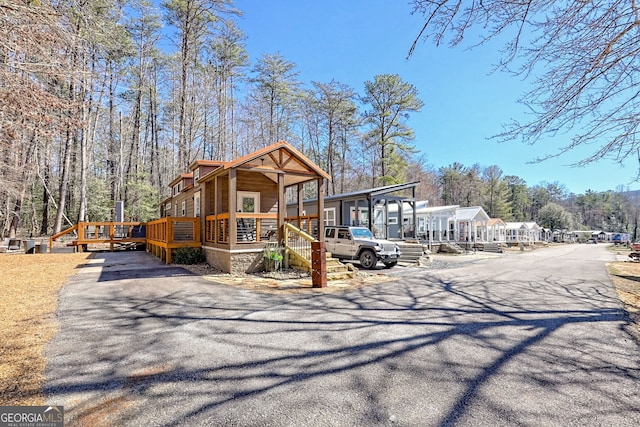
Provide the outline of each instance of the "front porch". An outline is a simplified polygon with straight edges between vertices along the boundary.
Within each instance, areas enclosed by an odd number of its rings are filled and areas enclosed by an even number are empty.
[[[164,212],[186,212],[203,213],[200,221],[203,251],[207,261],[213,267],[229,273],[248,273],[261,270],[264,247],[267,242],[283,242],[285,237],[284,226],[287,222],[296,223],[315,237],[323,235],[324,220],[323,215],[325,181],[330,179],[329,175],[286,142],[279,142],[230,162],[195,161],[191,166],[191,173],[172,182],[174,195],[165,202]],[[316,211],[319,215],[309,216],[304,214],[302,203],[303,194],[310,191],[317,193]],[[287,193],[296,195],[298,209],[287,217]]]

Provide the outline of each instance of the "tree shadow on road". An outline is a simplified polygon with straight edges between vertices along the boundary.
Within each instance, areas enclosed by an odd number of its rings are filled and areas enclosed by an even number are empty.
[[[498,419],[507,424],[563,424],[591,418],[601,423],[638,418],[639,398],[632,393],[610,393],[637,385],[640,378],[637,346],[627,332],[628,320],[618,302],[600,291],[601,283],[558,281],[549,276],[544,282],[526,283],[445,280],[426,275],[339,293],[300,295],[263,294],[215,284],[181,284],[159,279],[150,284],[139,282],[136,290],[107,283],[102,295],[78,294],[74,303],[61,307],[61,331],[50,347],[46,392],[49,403],[65,403],[65,411],[78,426],[98,416],[105,425],[136,424],[146,421],[156,425],[186,425],[207,422],[222,425],[278,425],[296,420],[305,425],[420,425],[449,426]],[[146,419],[150,410],[159,418]]]

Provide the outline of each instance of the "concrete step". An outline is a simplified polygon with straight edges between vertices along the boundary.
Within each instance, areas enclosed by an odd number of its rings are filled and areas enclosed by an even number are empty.
[[[398,245],[402,254],[398,262],[409,263],[414,263],[424,255],[424,249],[422,244],[419,243],[401,242]]]
[[[487,243],[484,243],[483,246],[482,250],[485,252],[498,253],[503,253],[504,249],[500,243],[496,243],[491,242]]]

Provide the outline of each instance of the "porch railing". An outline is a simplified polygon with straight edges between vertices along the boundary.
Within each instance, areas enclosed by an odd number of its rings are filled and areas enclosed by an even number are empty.
[[[269,241],[277,239],[277,214],[265,213],[236,213],[236,242],[239,244]],[[205,218],[205,242],[229,244],[229,225],[230,217],[229,213],[219,213],[221,214],[209,215]]]

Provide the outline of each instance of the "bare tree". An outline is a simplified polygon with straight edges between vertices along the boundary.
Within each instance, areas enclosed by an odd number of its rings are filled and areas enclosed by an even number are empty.
[[[583,165],[606,157],[621,162],[630,156],[640,156],[639,126],[640,80],[637,75],[640,64],[640,6],[635,0],[583,1],[524,0],[516,2],[508,0],[473,1],[451,0],[412,0],[413,12],[422,14],[426,19],[424,26],[411,47],[409,57],[413,54],[420,38],[431,38],[438,45],[447,40],[453,45],[461,43],[468,34],[481,32],[481,44],[500,36],[508,37],[499,68],[511,71],[521,76],[534,78],[533,89],[522,97],[521,101],[533,115],[533,120],[523,123],[513,120],[497,138],[505,140],[521,139],[527,143],[533,144],[545,137],[571,133],[571,141],[542,157],[538,161],[558,156],[578,146],[591,145],[597,148],[574,164]]]
[[[60,17],[49,1],[0,0],[0,155],[3,167],[0,173],[0,216],[3,220],[2,232],[12,236],[16,234],[25,200],[29,196],[26,189],[33,188],[32,182],[38,175],[37,170],[38,148],[44,142],[59,138],[67,127],[77,118],[77,104],[60,91],[60,85],[73,71],[66,47],[75,45],[75,39],[60,22]],[[60,111],[75,112],[70,115],[59,115]]]
[[[190,160],[192,141],[188,134],[188,122],[194,118],[188,116],[189,102],[195,97],[193,81],[194,65],[198,63],[198,59],[213,26],[221,20],[223,16],[240,13],[232,7],[232,0],[165,0],[163,3],[169,23],[177,28],[180,63],[179,97],[178,110],[178,167],[185,171]]]

